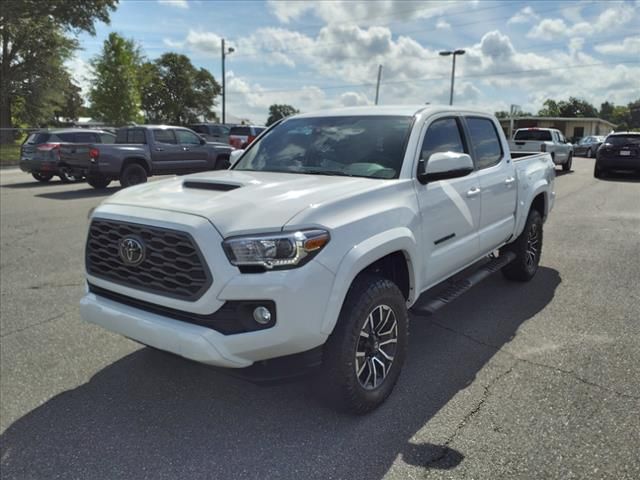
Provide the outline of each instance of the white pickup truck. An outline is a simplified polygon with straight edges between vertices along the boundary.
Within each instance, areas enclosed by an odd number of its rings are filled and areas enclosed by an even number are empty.
[[[370,412],[387,398],[398,378],[408,349],[408,310],[424,314],[436,310],[492,272],[501,270],[507,279],[526,282],[536,274],[541,253],[543,223],[554,203],[554,165],[548,152],[512,160],[501,126],[491,114],[429,105],[340,109],[288,117],[262,134],[228,170],[205,172],[126,188],[107,199],[91,213],[86,250],[87,291],[81,302],[82,318],[142,343],[203,363],[255,373],[263,367],[313,366],[322,394],[340,409],[358,413]]]
[[[508,144],[513,155],[528,155],[539,152],[546,152],[550,154],[553,161],[556,165],[561,165],[563,171],[571,171],[573,152],[573,146],[564,136],[559,130],[548,128],[535,128],[524,128],[516,130],[513,136],[513,140]]]

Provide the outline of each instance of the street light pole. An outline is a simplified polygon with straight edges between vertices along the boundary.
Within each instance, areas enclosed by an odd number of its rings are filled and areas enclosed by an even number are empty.
[[[225,64],[225,60],[227,55],[233,53],[235,50],[231,47],[227,50],[225,47],[225,40],[224,37],[221,41],[222,65],[222,124],[226,123],[226,85]]]
[[[454,85],[455,74],[456,56],[465,54],[465,50],[459,49],[454,51],[442,51],[438,53],[442,56],[448,56],[452,55],[453,57],[452,66],[451,81],[450,94],[450,98],[449,105],[452,105],[453,101]]]

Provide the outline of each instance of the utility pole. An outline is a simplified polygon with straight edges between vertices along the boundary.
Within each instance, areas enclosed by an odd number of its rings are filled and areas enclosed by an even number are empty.
[[[227,55],[232,53],[236,50],[231,47],[227,50],[225,47],[225,40],[224,37],[221,41],[222,65],[222,124],[226,123],[226,85],[225,64],[225,60]]]
[[[381,79],[382,72],[383,66],[381,65],[379,65],[378,72],[376,90],[375,101],[375,105],[379,104],[378,103],[379,95],[379,91]]]
[[[451,81],[450,94],[450,98],[449,105],[452,105],[453,101],[454,85],[455,74],[456,56],[465,54],[465,50],[459,49],[454,51],[442,51],[438,53],[442,56],[448,56],[452,55],[453,57],[452,68]]]
[[[521,110],[520,106],[515,104],[511,104],[510,109],[510,115],[509,134],[508,139],[511,140],[513,132],[514,126],[514,119],[515,117]]]

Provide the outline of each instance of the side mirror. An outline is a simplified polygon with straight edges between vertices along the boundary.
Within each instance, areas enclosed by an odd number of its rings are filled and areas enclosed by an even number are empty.
[[[201,137],[200,138],[200,143],[201,145],[205,145],[207,142],[205,138]]]
[[[433,181],[456,178],[466,176],[474,171],[474,165],[470,156],[464,153],[448,152],[438,152],[431,155],[426,162],[426,167],[424,159],[420,160],[422,170],[418,174],[418,180],[424,184]]]
[[[242,149],[235,149],[237,150],[233,150],[230,154],[230,162],[231,166],[233,166],[244,152],[244,150]]]

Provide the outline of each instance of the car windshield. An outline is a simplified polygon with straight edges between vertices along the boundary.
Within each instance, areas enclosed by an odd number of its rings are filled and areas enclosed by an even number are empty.
[[[530,141],[551,141],[552,139],[550,131],[546,130],[539,130],[534,129],[530,130],[521,130],[517,131],[513,140]]]
[[[398,178],[403,161],[406,145],[412,122],[412,117],[404,116],[339,116],[335,117],[301,118],[288,120],[274,128],[251,147],[234,167],[235,170],[265,171],[276,172],[350,176],[387,179]]]
[[[640,133],[635,135],[614,135],[610,136],[606,139],[606,143],[617,146],[631,144],[636,145],[640,145]]]

